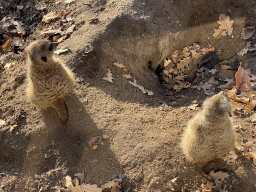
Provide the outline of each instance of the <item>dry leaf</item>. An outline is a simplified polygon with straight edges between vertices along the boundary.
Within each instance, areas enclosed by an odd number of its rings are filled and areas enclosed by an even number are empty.
[[[220,19],[216,22],[220,25],[218,29],[214,29],[215,33],[212,35],[216,38],[220,38],[222,36],[226,36],[227,34],[230,35],[232,34],[233,28],[232,26],[234,22],[233,20],[230,20],[230,17],[225,15],[226,14],[220,14],[219,18]]]
[[[0,120],[0,126],[7,124],[5,123],[7,122],[1,119]]]
[[[250,91],[251,87],[250,78],[249,76],[244,69],[240,66],[238,69],[237,73],[235,74],[236,82],[236,89],[242,91],[242,92],[244,91],[248,91],[248,88]]]
[[[217,69],[213,69],[208,71],[213,75],[215,75],[215,74],[217,71]]]
[[[112,64],[120,68],[124,68],[125,66],[122,64],[118,62],[116,62]]]
[[[214,180],[223,181],[229,176],[229,174],[225,172],[220,171],[215,173],[214,174],[214,170],[212,170],[209,174]]]
[[[102,192],[102,189],[98,187],[97,186],[96,184],[92,185],[88,184],[82,184],[80,185],[82,190],[84,190],[81,192]]]
[[[84,173],[75,173],[74,176],[76,177],[81,181],[82,181],[84,177]]]
[[[243,28],[241,35],[241,38],[246,39],[248,39],[252,37],[255,31],[255,26],[251,26],[253,27],[247,27]]]
[[[66,5],[67,4],[72,3],[76,0],[65,0]]]
[[[94,150],[95,150],[99,147],[96,145],[91,148]]]
[[[43,18],[41,22],[44,23],[50,23],[50,22],[55,20],[59,18],[59,17],[56,13],[52,12],[49,13],[43,16]]]
[[[190,57],[186,57],[188,58],[185,58],[181,60],[180,61],[177,65],[177,69],[181,71],[182,71],[187,68],[190,63],[192,60]]]
[[[55,50],[54,53],[58,55],[60,55],[60,54],[68,52],[70,50],[67,48],[63,48],[61,49]]]
[[[12,67],[13,67],[13,63],[8,63],[4,66],[4,70],[6,70]]]
[[[135,87],[139,88],[143,93],[148,93],[148,95],[153,95],[153,92],[145,89],[144,87],[138,84],[137,85],[137,81],[135,79],[134,82],[129,81],[129,83]]]
[[[215,81],[215,77],[213,76],[209,79],[208,83],[214,85],[220,84],[219,83],[216,79]]]
[[[250,50],[251,44],[251,42],[247,42],[246,45],[246,47],[244,48],[239,52],[238,53],[239,56],[243,56],[244,54],[248,54],[246,53]]]
[[[121,189],[120,191],[121,187],[121,186],[116,183],[115,184],[111,189],[111,192],[121,192]]]
[[[2,44],[2,48],[4,52],[6,51],[10,51],[12,47],[11,40],[10,38],[9,40],[7,40],[4,44],[3,46]]]
[[[52,40],[55,41],[57,41],[60,37],[60,35],[55,35]]]
[[[198,104],[195,103],[193,104],[192,104],[189,106],[187,107],[190,109],[197,111],[199,110],[199,104],[197,103]]]
[[[127,79],[131,79],[133,77],[129,74],[123,74],[122,76]]]
[[[113,186],[117,184],[117,181],[115,180],[111,180],[113,181],[110,181],[107,183],[101,186],[102,189],[109,189],[113,187]]]
[[[88,143],[90,147],[101,144],[102,142],[102,137],[98,136],[94,136],[96,137],[92,137],[88,142]]]
[[[112,83],[113,83],[113,76],[110,69],[108,69],[107,77],[104,77],[103,79]]]
[[[71,35],[69,34],[73,33],[74,30],[76,26],[75,24],[71,26],[66,30],[66,35]]]
[[[249,103],[249,104],[245,106],[244,111],[245,115],[247,115],[251,113],[255,106],[255,104],[254,106],[252,102]]]
[[[96,186],[98,185],[83,184],[79,185],[79,183],[77,179],[75,179],[73,180],[75,184],[75,187],[73,184],[71,177],[67,175],[65,179],[65,186],[68,187],[69,190],[71,190],[71,192],[102,192],[102,189],[98,187]]]
[[[207,184],[203,184],[201,185],[202,191],[203,192],[211,192],[213,187],[213,185],[214,183],[207,181]]]
[[[147,95],[148,94],[150,96],[154,95],[153,94],[153,91],[148,91]]]

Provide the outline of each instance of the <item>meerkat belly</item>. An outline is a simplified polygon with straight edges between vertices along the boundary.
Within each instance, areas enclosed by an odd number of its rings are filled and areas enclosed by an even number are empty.
[[[65,97],[68,93],[72,91],[73,86],[72,82],[66,77],[64,75],[66,74],[59,74],[49,73],[38,77],[39,76],[37,76],[33,78],[32,79],[33,84],[35,84],[35,88],[34,93],[35,91],[35,97],[37,97],[41,99],[42,100],[46,100],[49,102],[51,102],[57,99]]]

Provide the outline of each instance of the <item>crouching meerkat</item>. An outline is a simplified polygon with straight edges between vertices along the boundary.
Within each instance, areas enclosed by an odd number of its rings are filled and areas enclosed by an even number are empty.
[[[234,150],[238,155],[239,153],[235,146],[235,133],[230,119],[231,113],[231,105],[230,103],[222,91],[221,92],[205,100],[203,104],[203,110],[197,113],[195,117],[189,121],[187,127],[184,131],[182,138],[181,145],[183,152],[188,160],[201,166],[204,166],[208,162],[215,159],[223,156],[230,151]]]
[[[53,56],[54,55],[53,51],[57,44],[47,40],[38,40],[33,42],[26,48],[27,56],[28,56],[27,63],[28,67],[27,74],[28,81],[27,88],[27,94],[28,98],[34,105],[43,110],[47,109],[49,107],[55,108],[59,116],[61,123],[65,124],[68,118],[68,113],[67,108],[65,102],[65,97],[72,92],[75,82],[75,78],[73,74],[70,69],[66,66],[58,59]]]

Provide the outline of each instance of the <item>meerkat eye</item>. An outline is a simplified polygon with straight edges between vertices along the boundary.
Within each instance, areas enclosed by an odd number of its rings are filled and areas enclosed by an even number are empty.
[[[41,58],[45,63],[47,60],[47,58],[45,57],[41,57]]]
[[[49,51],[53,51],[53,44],[51,43],[49,47]]]

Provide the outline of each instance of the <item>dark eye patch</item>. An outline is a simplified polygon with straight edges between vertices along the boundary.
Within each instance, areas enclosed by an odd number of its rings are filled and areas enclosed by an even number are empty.
[[[53,44],[51,43],[49,47],[49,51],[53,51]]]
[[[47,58],[45,57],[41,57],[41,58],[45,63],[47,60]]]

